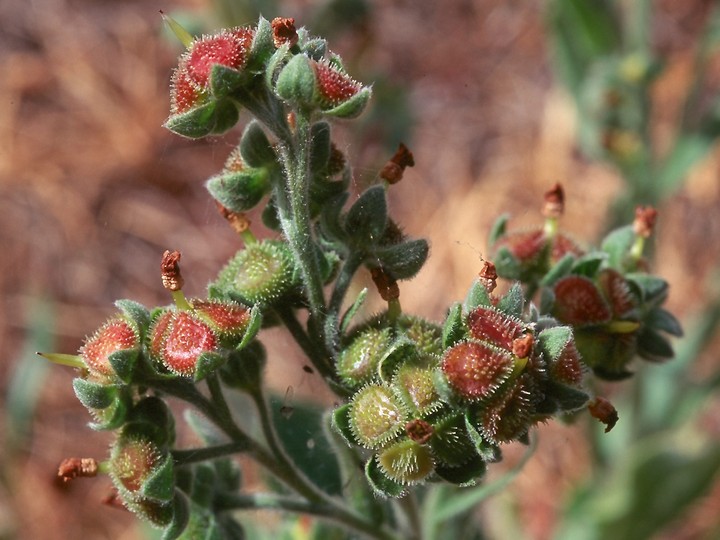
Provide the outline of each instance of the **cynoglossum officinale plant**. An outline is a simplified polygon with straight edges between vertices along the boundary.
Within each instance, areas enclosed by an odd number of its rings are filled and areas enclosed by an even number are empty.
[[[387,193],[414,164],[413,154],[403,143],[378,174],[378,181],[353,198],[348,191],[353,177],[349,159],[333,141],[331,121],[359,116],[371,98],[372,88],[352,78],[324,40],[295,27],[294,19],[261,20],[255,25],[192,38],[170,22],[187,46],[172,77],[171,113],[164,126],[183,137],[197,138],[223,133],[235,126],[243,109],[252,115],[221,171],[207,181],[208,190],[242,244],[201,298],[186,298],[178,251],[164,253],[159,274],[173,304],[150,309],[130,300],[117,301],[119,311],[86,340],[77,355],[46,354],[49,359],[77,368],[74,390],[93,418],[92,428],[111,431],[115,436],[107,461],[71,458],[60,469],[64,479],[107,473],[125,507],[164,530],[163,538],[243,538],[243,510],[266,508],[316,516],[318,532],[324,520],[366,537],[388,539],[433,537],[417,518],[418,506],[442,485],[471,486],[481,482],[489,464],[502,460],[502,446],[512,441],[529,442],[533,428],[556,417],[571,419],[585,408],[611,428],[618,416],[608,401],[590,391],[589,378],[628,378],[636,355],[656,363],[673,356],[667,336],[681,334],[679,323],[663,307],[668,283],[648,272],[642,244],[652,232],[656,212],[639,208],[634,224],[609,233],[598,248],[583,246],[559,227],[566,197],[560,184],[547,191],[543,212],[545,222],[533,230],[508,231],[506,216],[499,219],[491,234],[492,258],[484,262],[464,301],[451,304],[443,321],[436,322],[402,311],[400,282],[415,277],[428,257],[428,242],[408,237],[389,210]],[[297,343],[311,365],[337,396],[337,405],[323,414],[317,440],[330,448],[327,465],[340,479],[332,488],[291,453],[268,406],[265,384],[265,328],[281,325]],[[186,401],[199,412],[185,417],[204,445],[191,448],[177,448],[174,413],[165,403],[169,397]],[[265,494],[247,488],[234,454],[245,454],[275,478]],[[377,290],[348,298],[351,281],[359,273],[368,272]],[[245,212],[257,207],[273,238],[257,239]],[[362,303],[376,293],[388,307],[373,316],[362,318]],[[255,410],[233,411],[226,392],[246,393]],[[499,278],[511,280],[504,294],[495,293]],[[256,431],[240,418],[257,413]]]

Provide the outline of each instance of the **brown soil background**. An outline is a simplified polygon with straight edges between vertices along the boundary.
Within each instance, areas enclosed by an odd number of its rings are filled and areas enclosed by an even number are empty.
[[[168,303],[158,277],[159,257],[166,248],[181,250],[187,291],[197,296],[239,244],[204,192],[203,181],[219,170],[238,135],[196,142],[179,139],[160,127],[168,112],[168,81],[179,47],[162,35],[158,10],[191,9],[211,21],[207,1],[8,0],[0,4],[0,298],[0,348],[4,353],[0,425],[7,436],[0,454],[0,539],[135,539],[143,536],[131,515],[99,503],[110,487],[106,478],[60,486],[53,479],[60,459],[75,455],[103,457],[110,436],[86,429],[87,415],[72,393],[72,370],[54,366],[39,372],[30,402],[38,406],[28,431],[14,438],[5,398],[21,363],[34,363],[32,332],[49,332],[53,350],[71,352],[111,313],[115,298],[133,298],[149,306]],[[369,26],[347,32],[330,43],[337,52],[355,58],[352,74],[369,83],[366,73],[382,73],[406,89],[415,121],[410,145],[417,164],[391,192],[392,208],[409,234],[431,239],[431,260],[417,279],[400,287],[405,310],[440,320],[450,302],[463,297],[480,264],[490,223],[502,212],[511,212],[515,227],[537,223],[540,195],[556,180],[564,183],[569,205],[562,225],[579,239],[597,239],[608,204],[623,186],[612,169],[582,159],[574,143],[574,110],[568,98],[555,83],[548,61],[541,2],[486,0],[440,2],[399,0],[374,3]],[[656,270],[673,284],[669,306],[682,317],[697,312],[709,299],[707,283],[720,256],[720,154],[716,151],[694,169],[683,189],[660,209]],[[580,432],[564,426],[543,427],[540,450],[509,492],[519,507],[528,539],[550,539],[562,496],[583,473],[587,454]],[[692,71],[693,45],[711,1],[656,2],[655,43],[669,61],[654,89],[658,147],[666,146]],[[372,181],[398,141],[384,145],[367,135],[360,141],[345,133],[348,153],[360,155],[356,181],[359,188]],[[719,524],[720,487],[691,510],[690,518],[672,527],[666,538],[700,538]],[[303,374],[301,360],[288,352],[273,360],[272,383],[281,391],[291,384],[298,394],[317,392],[322,384]],[[698,359],[697,376],[717,370],[717,355],[709,352]],[[309,2],[287,2],[287,12],[301,24]],[[43,306],[53,309],[49,327],[39,319]],[[290,342],[278,333],[281,348]],[[720,83],[720,70],[709,77]]]

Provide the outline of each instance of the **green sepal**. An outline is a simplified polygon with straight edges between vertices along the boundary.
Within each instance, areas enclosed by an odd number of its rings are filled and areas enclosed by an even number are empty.
[[[175,512],[173,502],[159,502],[151,499],[139,498],[135,500],[126,500],[124,501],[129,510],[138,516],[147,521],[154,527],[165,529],[173,523]]]
[[[241,137],[239,147],[240,153],[245,163],[251,167],[264,167],[276,162],[277,156],[259,122],[253,119],[245,128]]]
[[[546,314],[552,312],[555,302],[556,296],[553,290],[549,288],[542,288],[540,294],[540,301],[539,310],[541,314]]]
[[[628,273],[625,277],[646,309],[659,306],[663,304],[667,298],[669,289],[668,283],[663,279],[657,276],[643,273]]]
[[[659,307],[656,307],[647,313],[643,318],[643,323],[653,329],[663,331],[671,335],[678,337],[682,337],[684,332],[680,323],[671,313],[664,309]]]
[[[215,371],[226,362],[226,357],[218,353],[210,351],[204,351],[199,356],[195,367],[195,371],[193,375],[193,381],[198,382],[206,378],[210,374]]]
[[[271,197],[266,204],[263,210],[261,215],[261,219],[264,225],[269,229],[275,231],[280,231],[282,227],[278,215],[278,213],[274,197]]]
[[[406,362],[417,358],[418,356],[416,345],[405,337],[395,340],[379,361],[377,367],[377,374],[380,381],[389,384],[391,383],[395,373]]]
[[[442,333],[442,346],[444,350],[451,347],[466,337],[466,332],[463,315],[463,305],[456,301],[450,308],[444,323]]]
[[[133,433],[140,434],[147,438],[159,447],[163,447],[172,444],[175,439],[175,422],[172,413],[163,399],[155,396],[147,396],[136,402],[128,416],[128,424],[123,433],[123,435]]]
[[[322,233],[331,240],[340,241],[346,241],[348,236],[340,223],[340,217],[342,209],[349,197],[348,193],[344,192],[327,201],[322,210],[320,217],[320,225]]]
[[[590,278],[594,278],[597,274],[604,262],[608,259],[608,255],[603,252],[591,252],[576,259],[571,271],[572,274],[583,276]]]
[[[269,58],[265,67],[265,82],[267,87],[273,88],[279,72],[283,67],[287,59],[290,55],[289,50],[289,45],[286,43],[277,48]]]
[[[674,357],[674,351],[668,339],[655,330],[644,325],[638,332],[637,337],[638,354],[643,358],[649,361],[656,362],[663,362]]]
[[[162,535],[161,540],[174,540],[178,539],[187,527],[190,517],[189,505],[185,495],[178,490],[175,490],[172,505],[172,520],[165,528]]]
[[[355,437],[351,428],[351,421],[350,417],[351,407],[349,403],[347,403],[340,406],[333,411],[331,420],[333,429],[340,435],[342,436],[349,446],[355,446],[356,444]]]
[[[128,392],[124,390],[119,392],[118,396],[109,407],[102,409],[92,409],[92,415],[95,421],[88,424],[90,428],[96,431],[110,431],[118,429],[124,425],[127,419],[128,413],[132,405],[132,400]]]
[[[488,241],[488,245],[491,249],[499,239],[506,234],[507,223],[509,222],[510,215],[506,213],[501,215],[496,219],[491,228],[489,235]]]
[[[507,314],[519,318],[522,316],[525,300],[521,284],[519,282],[515,282],[503,297],[498,301],[497,308]]]
[[[224,172],[210,178],[206,183],[206,188],[211,195],[215,199],[228,209],[234,212],[244,212],[255,207],[270,188],[269,174],[265,168],[249,168],[234,172]]]
[[[507,279],[520,279],[523,269],[520,263],[506,246],[502,246],[494,253],[493,260],[498,276]]]
[[[118,395],[118,388],[116,385],[95,383],[82,378],[75,378],[73,381],[73,388],[78,399],[85,407],[92,409],[104,409],[110,407],[116,399]]]
[[[340,331],[343,335],[347,330],[352,320],[364,303],[367,297],[368,289],[364,288],[358,294],[355,300],[342,317],[340,325]]]
[[[487,463],[478,455],[474,455],[469,461],[458,467],[435,466],[435,473],[442,479],[448,482],[456,485],[460,487],[467,487],[475,484],[477,480],[483,477],[487,470]]]
[[[155,467],[151,475],[146,479],[141,488],[140,493],[147,498],[163,502],[169,501],[173,498],[175,489],[174,474],[174,464],[172,455],[168,452],[161,463]]]
[[[446,377],[444,372],[439,368],[433,371],[433,383],[438,394],[444,402],[454,406],[458,402],[455,393]]]
[[[493,305],[490,294],[485,286],[477,279],[475,279],[472,284],[464,301],[463,308],[464,313],[468,314],[476,308],[480,306],[484,306],[489,307]]]
[[[481,431],[477,423],[478,414],[474,407],[470,406],[465,413],[465,425],[468,435],[473,443],[476,453],[486,462],[498,462],[501,458],[501,452],[499,447],[487,440],[482,436]]]
[[[262,326],[263,319],[261,310],[259,306],[253,305],[250,311],[250,319],[244,335],[240,343],[236,347],[237,350],[242,350],[257,336]]]
[[[372,97],[372,89],[369,87],[363,87],[361,90],[344,102],[332,108],[328,109],[322,111],[324,115],[338,118],[349,119],[357,117],[362,113],[371,97]]]
[[[434,432],[429,441],[430,448],[438,464],[435,468],[462,468],[476,457],[482,459],[475,451],[475,445],[468,435],[463,414],[455,413],[433,423]]]
[[[367,480],[373,491],[378,497],[387,498],[394,498],[401,497],[405,492],[405,487],[401,484],[389,478],[381,469],[374,455],[367,461],[365,468],[365,473]]]
[[[299,54],[292,57],[282,69],[278,75],[275,84],[275,90],[278,96],[285,101],[304,107],[308,107],[314,105],[314,97],[316,82],[316,76],[314,71],[307,56],[303,54]]]
[[[210,462],[201,462],[194,467],[190,496],[191,501],[201,508],[210,508],[213,501],[213,497],[215,493],[217,477],[216,470]]]
[[[555,326],[541,331],[537,336],[539,342],[548,362],[553,362],[557,360],[568,344],[573,338],[572,329],[568,326]]]
[[[326,169],[331,155],[331,130],[330,125],[326,122],[322,121],[312,125],[311,130],[311,147],[309,159],[309,166],[311,174],[318,174]]]
[[[266,361],[266,355],[264,347],[259,341],[255,340],[243,349],[230,352],[227,363],[221,369],[219,373],[224,383],[229,387],[253,393],[257,393],[261,387]]]
[[[223,99],[229,96],[239,88],[245,84],[248,78],[248,74],[243,71],[239,71],[233,68],[220,64],[215,63],[210,70],[209,81],[209,85],[212,95],[217,99]]]
[[[569,253],[561,259],[545,274],[540,282],[541,286],[547,287],[551,287],[560,279],[568,275],[571,271],[576,260],[575,256]]]
[[[429,245],[427,241],[423,239],[416,239],[388,246],[378,247],[373,251],[373,255],[378,259],[381,264],[382,268],[389,272],[394,279],[401,280],[409,279],[415,276],[423,266],[427,259],[429,251]]]
[[[124,349],[113,352],[108,356],[108,360],[118,378],[124,383],[129,384],[133,379],[133,377],[140,353],[139,349]]]
[[[387,226],[388,215],[385,188],[379,185],[368,188],[355,202],[348,211],[345,219],[344,228],[353,244],[362,247],[371,247],[378,244]]]
[[[237,123],[239,116],[236,106],[230,100],[212,100],[204,104],[185,112],[172,115],[166,120],[164,126],[171,131],[182,136],[193,139],[200,138],[213,134],[223,134]]]
[[[565,385],[552,380],[548,380],[545,387],[546,399],[551,399],[556,405],[558,410],[565,413],[576,411],[586,406],[589,400],[589,395],[585,392],[576,388]]]
[[[150,322],[150,314],[147,308],[141,304],[132,300],[122,299],[114,302],[114,305],[129,319],[134,323],[139,335],[140,341],[143,341],[146,335]]]
[[[261,16],[258,21],[248,55],[248,59],[245,70],[255,73],[261,73],[268,61],[276,50],[273,39],[273,31],[271,25],[268,20]]]
[[[611,231],[602,241],[601,248],[608,256],[607,262],[609,266],[621,271],[625,269],[625,265],[629,252],[635,241],[636,236],[632,225],[628,225]]]
[[[327,41],[322,38],[313,38],[307,40],[302,46],[301,50],[305,54],[310,58],[316,61],[320,61],[325,57],[327,50]]]

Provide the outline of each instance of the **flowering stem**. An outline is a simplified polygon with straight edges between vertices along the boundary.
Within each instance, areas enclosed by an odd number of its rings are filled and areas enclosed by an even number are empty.
[[[327,347],[334,351],[338,345],[339,339],[340,327],[339,323],[340,311],[347,292],[354,276],[365,258],[359,253],[353,250],[345,261],[337,277],[330,301],[328,311],[325,327],[325,340]]]
[[[172,451],[173,458],[176,464],[180,466],[223,457],[248,450],[248,446],[246,441],[235,442],[213,446],[188,449],[176,450]]]
[[[318,346],[305,331],[290,307],[281,305],[275,308],[275,313],[279,316],[283,323],[294,339],[322,376],[328,379],[334,379],[334,372],[329,361],[323,354],[324,348],[322,345]]]

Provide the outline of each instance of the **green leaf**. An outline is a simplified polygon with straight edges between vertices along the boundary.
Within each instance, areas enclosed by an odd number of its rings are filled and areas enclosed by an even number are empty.
[[[264,370],[266,362],[266,355],[264,347],[259,341],[255,340],[241,350],[235,350],[230,353],[227,362],[221,369],[219,373],[224,383],[230,387],[252,393],[259,391],[262,384]]]
[[[364,303],[367,297],[368,289],[364,287],[360,292],[353,303],[343,316],[341,320],[340,330],[343,335],[347,330],[352,320]]]
[[[442,346],[444,350],[451,347],[464,338],[466,335],[463,318],[463,307],[460,303],[456,302],[450,308],[443,327],[442,336]]]
[[[477,279],[475,279],[472,284],[463,304],[463,310],[465,313],[469,313],[479,306],[485,306],[487,307],[492,306],[492,301],[486,287]]]
[[[362,89],[350,98],[342,103],[330,109],[326,109],[322,111],[324,115],[339,118],[348,119],[355,118],[363,112],[372,95],[372,89],[369,87],[363,87]]]
[[[483,477],[487,470],[487,465],[479,455],[472,457],[470,461],[458,467],[449,467],[437,466],[434,471],[439,477],[446,481],[456,485],[465,487],[474,485],[476,481]]]
[[[506,231],[507,224],[509,220],[510,216],[509,214],[502,214],[497,218],[493,224],[489,234],[488,246],[492,248],[495,244],[501,237],[505,235]]]
[[[239,116],[236,106],[230,100],[211,101],[185,112],[172,115],[166,120],[164,126],[171,131],[179,135],[189,138],[201,138],[213,134],[223,134],[237,123]]]
[[[123,299],[121,300],[117,300],[114,304],[124,315],[134,322],[140,334],[141,341],[143,340],[150,322],[150,315],[148,310],[143,305],[131,300]]]
[[[273,39],[273,31],[270,23],[265,18],[261,16],[256,27],[249,53],[246,69],[253,72],[260,72],[276,50]]]
[[[85,407],[93,409],[104,409],[111,406],[118,395],[118,388],[114,385],[105,385],[80,378],[73,379],[73,388],[78,399]]]
[[[575,256],[569,253],[568,253],[547,272],[540,282],[541,286],[550,287],[560,279],[568,275],[571,271],[576,260]]]
[[[374,455],[366,462],[365,473],[368,482],[377,496],[385,498],[393,498],[400,497],[405,491],[404,486],[387,477],[383,472],[377,462]]]
[[[251,209],[257,205],[265,194],[270,191],[270,183],[268,171],[264,168],[248,168],[234,172],[224,172],[210,178],[206,183],[206,188],[211,195],[215,199],[228,209],[236,213],[244,212]]]
[[[369,247],[377,245],[386,229],[388,216],[385,190],[384,186],[372,186],[365,191],[350,208],[345,219],[344,229],[350,240],[354,245],[362,247]]]
[[[183,532],[187,527],[190,517],[189,505],[185,496],[178,490],[176,490],[173,500],[172,522],[164,529],[161,540],[176,540]]]
[[[215,371],[226,362],[226,357],[217,353],[209,351],[205,351],[198,357],[193,378],[194,382],[198,382],[206,378],[207,376]]]
[[[284,448],[292,458],[294,463],[316,486],[329,495],[339,495],[343,492],[339,468],[336,457],[323,429],[323,420],[324,408],[308,402],[293,402],[291,412],[288,416],[287,405],[283,398],[278,398],[271,400],[272,421]]]
[[[355,438],[352,431],[350,419],[350,404],[346,403],[336,408],[332,414],[332,426],[336,431],[337,433],[341,435],[348,445],[352,446],[355,445]]]
[[[660,330],[677,337],[683,337],[683,330],[681,325],[674,315],[662,308],[658,307],[648,312],[643,318],[643,323],[656,330]]]
[[[168,453],[160,464],[155,467],[152,473],[142,485],[141,492],[145,497],[162,502],[169,501],[173,498],[175,490],[174,485],[174,468],[172,455]]]
[[[258,121],[252,120],[246,127],[241,137],[239,146],[241,155],[246,164],[251,167],[264,167],[272,164],[276,162],[277,157],[263,129]]]
[[[666,300],[669,290],[669,285],[665,280],[657,276],[643,273],[630,273],[625,276],[631,286],[634,286],[641,301],[647,309],[649,307],[659,306]]]
[[[586,406],[589,400],[589,395],[581,390],[551,380],[546,383],[546,396],[554,401],[557,405],[560,411],[565,412],[571,412],[579,410]]]
[[[512,280],[520,278],[522,271],[520,263],[506,246],[501,246],[496,252],[493,259],[498,276],[503,278]]]
[[[591,252],[577,258],[571,270],[572,274],[583,276],[590,278],[594,278],[600,269],[602,265],[608,258],[607,254],[602,252]]]
[[[635,241],[635,235],[632,224],[614,230],[607,235],[602,242],[601,248],[608,256],[608,266],[622,271],[624,266],[625,261],[628,254]]]
[[[310,158],[310,170],[312,174],[317,174],[324,171],[328,164],[331,154],[331,130],[330,125],[323,121],[312,124],[310,138],[311,143]]]
[[[209,84],[212,95],[219,100],[229,96],[244,84],[248,78],[247,74],[221,64],[215,63],[210,70]]]
[[[651,328],[643,326],[638,333],[637,338],[638,354],[644,358],[651,361],[661,362],[674,357],[674,351],[670,343],[663,335]]]
[[[315,92],[316,80],[315,72],[309,62],[309,58],[301,53],[292,57],[282,69],[279,74],[275,85],[275,89],[278,96],[285,101],[301,107],[309,107],[314,105],[313,98]]]
[[[115,351],[108,356],[108,360],[114,371],[121,381],[127,384],[132,381],[135,370],[139,357],[140,352],[139,349],[125,349],[121,350]]]
[[[539,333],[537,337],[546,356],[549,361],[556,361],[573,337],[572,330],[569,326],[555,326],[544,330]]]
[[[429,246],[426,240],[422,239],[418,239],[399,243],[394,245],[379,247],[374,250],[373,254],[380,262],[383,268],[389,272],[394,279],[401,280],[410,279],[416,275],[425,263],[427,259],[429,251]]]
[[[521,284],[519,282],[515,282],[504,296],[498,301],[497,308],[505,313],[519,318],[522,316],[525,300]]]

